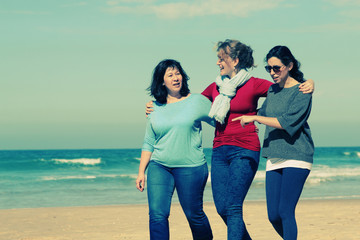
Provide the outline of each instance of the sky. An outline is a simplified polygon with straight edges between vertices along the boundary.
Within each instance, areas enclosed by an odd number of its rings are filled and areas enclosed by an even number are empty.
[[[287,45],[299,61],[305,77],[315,80],[312,111],[309,121],[315,146],[360,146],[360,94],[360,80],[358,71],[360,51],[360,0],[204,0],[182,1],[130,0],[35,0],[0,0],[0,150],[31,149],[141,148],[145,130],[146,118],[144,113],[145,105],[151,98],[146,90],[150,83],[152,72],[157,63],[166,58],[178,59],[190,78],[189,85],[192,93],[199,93],[214,81],[219,72],[214,46],[218,41],[235,38],[252,47],[257,67],[250,71],[253,76],[270,80],[269,74],[264,71],[264,56],[275,45]],[[211,147],[214,128],[204,126],[203,137],[204,147]],[[263,133],[263,126],[260,126],[260,138]]]

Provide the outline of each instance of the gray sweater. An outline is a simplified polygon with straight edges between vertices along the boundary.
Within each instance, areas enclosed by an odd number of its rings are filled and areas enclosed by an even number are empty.
[[[269,117],[276,117],[283,129],[278,129],[267,126],[266,128],[262,152],[262,156],[266,158],[280,158],[305,161],[312,163],[313,161],[314,147],[309,126],[307,120],[311,112],[312,94],[304,94],[300,92],[297,85],[290,88],[280,88],[277,84],[273,84],[269,89],[267,97],[258,113],[258,115]]]

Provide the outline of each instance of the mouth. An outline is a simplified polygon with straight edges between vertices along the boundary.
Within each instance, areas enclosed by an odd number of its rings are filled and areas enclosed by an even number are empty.
[[[180,87],[180,83],[174,83],[173,86],[176,87]]]
[[[219,67],[219,71],[221,75],[224,70],[224,68],[220,66]]]
[[[272,79],[275,81],[276,81],[280,78],[276,76],[277,77],[273,76],[272,75]]]

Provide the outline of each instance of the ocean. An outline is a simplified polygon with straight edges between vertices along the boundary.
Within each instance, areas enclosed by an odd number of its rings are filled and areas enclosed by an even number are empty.
[[[115,205],[130,204],[147,204],[146,189],[143,193],[138,191],[135,186],[141,150],[137,149],[85,149],[81,150],[0,150],[0,209],[29,208],[75,206]],[[317,147],[315,152],[313,168],[304,188],[301,199],[360,199],[360,147]],[[247,196],[246,200],[265,200],[265,159],[261,159],[259,169]],[[211,185],[211,180],[209,176],[203,201],[212,202]],[[211,149],[204,149],[205,154],[211,171]],[[173,201],[178,201],[175,193]]]

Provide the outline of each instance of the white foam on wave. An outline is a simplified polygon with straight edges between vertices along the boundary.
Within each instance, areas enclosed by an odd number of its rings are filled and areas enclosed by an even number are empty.
[[[340,179],[344,179],[354,177],[360,177],[360,167],[354,168],[349,167],[341,168],[331,168],[327,166],[317,166],[319,167],[313,169],[310,173],[308,180],[307,178],[307,183],[312,184],[319,184],[323,182],[327,182],[336,181],[340,178]]]
[[[79,158],[77,159],[51,159],[57,163],[68,164],[74,164],[91,165],[96,165],[101,163],[101,158]]]
[[[42,178],[42,180],[47,181],[66,180],[81,179],[95,179],[98,177],[94,176],[90,176],[90,175],[88,176],[46,176]]]
[[[352,152],[347,151],[342,153],[346,156],[352,156],[359,157],[360,159],[360,152],[356,151],[352,151],[354,152],[350,151]]]
[[[314,168],[311,172],[310,175],[315,177],[325,177],[323,178],[332,177],[345,177],[360,176],[360,167],[347,167],[337,168],[333,168],[326,166],[322,166],[318,168]]]
[[[124,177],[126,176],[137,179],[137,175],[126,175],[108,174],[104,174],[102,175],[88,175],[84,176],[80,175],[60,176],[48,176],[42,177],[42,180],[47,181],[66,180],[80,179],[81,180],[91,179],[104,178],[113,178]]]

